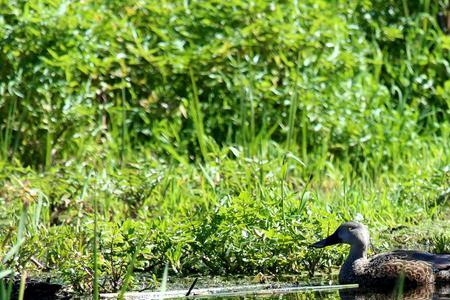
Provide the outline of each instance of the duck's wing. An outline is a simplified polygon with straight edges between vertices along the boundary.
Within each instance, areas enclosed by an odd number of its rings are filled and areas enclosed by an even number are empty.
[[[372,278],[394,283],[396,278],[403,276],[406,284],[418,285],[430,283],[434,282],[434,271],[431,263],[415,259],[410,259],[405,255],[398,255],[398,253],[390,252],[392,253],[385,253],[374,256],[368,262],[365,269],[366,275]]]
[[[409,250],[397,250],[390,253],[392,255],[398,258],[413,261],[422,261],[430,263],[435,269],[439,271],[444,270],[450,270],[450,254],[433,254],[428,252]]]

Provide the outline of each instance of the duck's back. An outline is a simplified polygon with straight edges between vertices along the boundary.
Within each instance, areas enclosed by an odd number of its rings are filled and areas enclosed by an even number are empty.
[[[369,272],[376,278],[388,278],[394,281],[392,284],[400,277],[404,277],[405,284],[414,286],[433,283],[435,279],[434,270],[431,263],[420,260],[408,259],[395,252],[382,254],[373,257],[369,262]]]
[[[355,261],[352,265],[351,269],[343,267],[341,270],[340,281],[357,283],[361,286],[370,287],[394,286],[399,277],[403,277],[405,285],[410,286],[415,286],[433,283],[435,280],[435,272],[431,262],[414,259],[406,253],[393,252],[376,255],[369,259],[360,259]]]
[[[413,285],[418,285],[427,284],[435,282],[450,282],[450,254],[433,254],[428,252],[409,250],[397,250],[392,252],[380,254],[373,257],[367,261],[365,269],[366,276],[370,276],[378,281],[387,282],[395,281],[399,276],[404,276],[406,284]]]
[[[450,254],[433,254],[428,252],[409,250],[398,250],[391,253],[402,259],[412,261],[423,261],[431,264],[435,275],[435,282],[443,282],[450,283]]]
[[[428,252],[411,250],[396,250],[389,254],[394,255],[400,259],[411,260],[424,261],[430,263],[436,271],[441,270],[450,270],[450,254],[433,254]]]

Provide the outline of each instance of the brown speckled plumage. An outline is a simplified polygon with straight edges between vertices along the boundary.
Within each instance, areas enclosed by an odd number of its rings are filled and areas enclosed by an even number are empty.
[[[367,259],[367,252],[369,244],[369,231],[365,226],[356,222],[349,222],[342,224],[331,236],[312,245],[319,248],[339,243],[346,243],[351,245],[349,256],[341,268],[339,275],[339,280],[341,284],[352,283],[357,283],[361,286],[366,287],[393,286],[399,277],[404,277],[405,284],[409,286],[414,286],[430,284],[437,282],[445,282],[450,283],[450,254],[433,254],[419,251],[401,250],[376,255]]]
[[[359,259],[353,262],[351,268],[347,269],[342,269],[339,275],[339,279],[341,283],[357,283],[362,286],[379,286],[394,285],[397,278],[403,275],[405,280],[406,285],[416,285],[434,283],[434,275],[433,270],[430,264],[422,261],[407,261],[399,259],[394,256],[381,254],[370,259],[364,258]]]

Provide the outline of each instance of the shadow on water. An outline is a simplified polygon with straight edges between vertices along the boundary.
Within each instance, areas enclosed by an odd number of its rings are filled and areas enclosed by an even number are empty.
[[[439,299],[443,300],[446,299],[450,300],[450,285],[428,285],[419,287],[406,289],[400,293],[395,290],[378,290],[352,289],[340,290],[339,293],[340,299],[346,300],[350,300],[355,299],[361,300],[368,299],[366,300],[391,299],[417,299],[421,300],[432,299]]]
[[[175,278],[168,281],[168,289],[164,292],[156,290],[151,291],[129,292],[124,295],[126,300],[139,300],[188,299],[263,299],[292,300],[315,299],[427,299],[445,299],[450,300],[450,285],[429,285],[413,288],[408,288],[398,282],[393,288],[365,289],[359,288],[355,285],[345,285],[335,284],[335,277],[308,278],[305,280],[296,276],[271,277],[265,282],[256,283],[253,277],[217,277],[183,278]],[[117,299],[118,294],[102,294],[100,299]],[[194,280],[196,283],[192,288]]]
[[[257,291],[246,290],[246,292],[233,293],[195,294],[187,298],[208,299],[263,299],[292,300],[315,299],[356,299],[361,300],[368,299],[372,300],[385,299],[417,299],[421,300],[430,299],[445,299],[450,300],[450,285],[444,286],[437,286],[429,285],[421,287],[405,289],[400,294],[398,290],[388,289],[381,290],[352,288],[336,289],[328,289],[324,286],[308,287],[313,289],[294,292],[281,292],[274,290],[267,290],[266,293],[254,293]],[[144,300],[167,299],[185,298],[184,295],[167,295],[163,297],[154,293],[136,293],[126,295],[124,299],[137,300]],[[112,295],[109,297],[103,297],[101,298],[118,299]]]
[[[422,300],[431,299],[450,300],[450,285],[446,286],[436,286],[431,285],[420,287],[407,289],[399,294],[398,291],[392,290],[345,289],[337,291],[312,291],[292,293],[271,295],[259,295],[231,296],[221,297],[218,295],[207,298],[216,298],[217,296],[221,299],[263,299],[292,300],[315,299],[323,299],[362,300],[412,299]]]

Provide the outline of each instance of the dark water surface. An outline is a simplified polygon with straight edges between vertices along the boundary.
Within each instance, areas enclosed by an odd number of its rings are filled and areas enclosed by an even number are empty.
[[[357,289],[339,290],[339,299],[396,299],[450,299],[450,285],[444,286],[426,285],[428,286],[406,289],[402,291],[396,290],[391,290],[365,291],[361,289]]]
[[[407,289],[402,292],[398,290],[368,290],[351,288],[353,289],[328,290],[314,291],[292,292],[276,294],[231,296],[221,297],[218,295],[210,298],[231,299],[275,299],[279,300],[322,299],[340,299],[351,300],[355,299],[362,300],[366,299],[369,300],[400,299],[443,299],[450,300],[450,286],[435,286],[434,285],[411,289]]]
[[[445,299],[450,300],[450,285],[446,286],[438,286],[430,285],[418,288],[408,289],[401,291],[399,289],[389,290],[384,289],[372,290],[366,290],[355,288],[341,288],[337,286],[293,287],[291,291],[289,288],[276,289],[267,288],[251,290],[246,288],[246,286],[236,286],[236,288],[220,292],[205,293],[204,289],[193,293],[189,298],[200,299],[266,299],[289,300],[312,299],[356,299],[360,300],[367,299],[427,299]],[[130,293],[125,296],[125,299],[136,300],[169,299],[178,299],[182,298],[187,299],[181,289],[177,295],[175,291],[164,293],[147,292],[139,293]],[[116,299],[115,295],[104,295],[103,299]],[[294,290],[297,288],[305,290]]]
[[[397,287],[393,289],[383,288],[369,290],[357,288],[357,285],[338,285],[336,275],[327,276],[321,273],[321,276],[311,277],[303,277],[286,275],[275,277],[267,277],[263,275],[254,277],[242,276],[220,277],[194,277],[170,278],[167,282],[167,291],[163,292],[156,290],[151,291],[126,293],[125,299],[132,300],[191,299],[253,299],[288,300],[311,299],[356,299],[360,300],[367,299],[443,299],[450,300],[450,285],[429,285],[415,288],[401,289]],[[117,294],[103,294],[101,298],[106,299],[117,299]],[[184,296],[196,281],[189,297]]]

